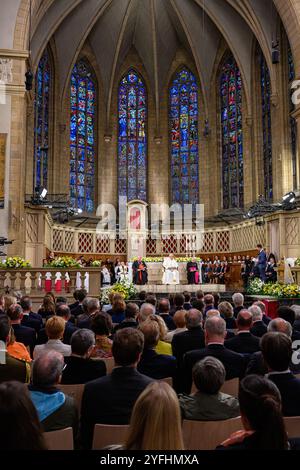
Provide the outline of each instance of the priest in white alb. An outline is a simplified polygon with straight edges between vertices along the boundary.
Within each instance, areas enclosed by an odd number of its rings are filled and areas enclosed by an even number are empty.
[[[173,254],[170,254],[169,257],[165,258],[163,263],[163,267],[164,271],[162,282],[165,285],[178,285],[179,283],[179,275],[178,264]]]

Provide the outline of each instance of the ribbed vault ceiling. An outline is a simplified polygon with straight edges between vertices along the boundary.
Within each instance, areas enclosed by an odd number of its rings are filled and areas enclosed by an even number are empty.
[[[159,105],[162,91],[166,83],[172,62],[179,47],[184,46],[193,58],[200,78],[205,103],[208,107],[211,79],[221,39],[223,37],[234,54],[242,73],[246,95],[250,98],[251,68],[254,36],[258,39],[271,69],[270,56],[272,37],[278,26],[278,18],[272,0],[54,0],[49,0],[47,9],[41,15],[37,15],[33,25],[32,44],[32,60],[35,67],[48,41],[53,37],[58,61],[57,68],[62,96],[68,86],[71,70],[84,44],[88,40],[96,59],[101,76],[107,108],[107,117],[110,113],[112,92],[114,82],[129,51],[134,47],[145,67],[152,94],[155,98],[157,117],[159,114]]]

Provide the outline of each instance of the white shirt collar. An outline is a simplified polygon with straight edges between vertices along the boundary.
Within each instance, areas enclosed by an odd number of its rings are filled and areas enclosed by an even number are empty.
[[[267,374],[266,373],[266,377],[270,376],[271,375],[281,375],[289,373],[291,373],[290,369],[288,369],[284,371],[272,371]]]

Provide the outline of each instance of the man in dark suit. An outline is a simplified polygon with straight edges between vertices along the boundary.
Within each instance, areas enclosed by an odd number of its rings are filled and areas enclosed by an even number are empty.
[[[263,359],[262,351],[259,351],[253,354],[252,354],[247,365],[246,375],[254,374],[261,375],[267,375],[268,369]],[[292,328],[290,323],[281,318],[276,318],[269,323],[267,331],[270,332],[280,332],[286,335],[290,338],[292,337]],[[292,372],[296,374],[300,374],[300,352],[299,354],[299,361],[290,362],[290,366],[289,367]],[[297,359],[297,353],[295,350],[296,357]]]
[[[32,312],[32,302],[29,296],[23,296],[20,301],[20,304],[23,310],[23,317],[21,323],[24,327],[25,326],[32,328],[38,333],[41,328],[43,327],[43,323],[42,316],[37,313]]]
[[[190,394],[192,383],[192,370],[195,363],[208,356],[213,356],[220,360],[224,365],[226,373],[226,381],[235,378],[241,378],[244,376],[246,365],[246,360],[242,355],[226,349],[224,345],[224,341],[226,334],[226,324],[223,318],[216,316],[208,317],[205,323],[205,341],[206,347],[186,353],[184,357],[181,372],[183,383],[184,392]]]
[[[145,342],[144,346],[144,350],[137,368],[139,372],[154,379],[161,379],[175,376],[177,368],[176,357],[167,355],[156,353],[155,349],[158,343],[160,334],[158,323],[155,321],[145,321],[139,325],[139,330],[143,333]]]
[[[243,294],[239,293],[234,293],[232,297],[232,299],[234,307],[234,317],[237,318],[237,317],[240,312],[240,311],[244,310],[244,298]]]
[[[266,313],[266,305],[261,301],[257,301],[252,304],[255,305],[259,306],[261,310],[263,315],[262,319],[264,323],[267,327],[272,320],[272,318],[268,317]]]
[[[65,321],[65,326],[63,338],[63,343],[70,345],[72,334],[79,329],[70,321],[71,315],[71,314],[70,310],[68,306],[64,304],[63,304],[56,306],[56,315],[62,317]],[[39,332],[37,338],[37,345],[44,344],[48,341],[48,339],[45,328],[42,328]]]
[[[61,384],[83,384],[106,375],[106,366],[104,362],[100,360],[93,360],[89,358],[95,345],[95,335],[91,330],[85,329],[80,329],[75,331],[71,339],[71,349],[72,351],[71,356],[65,357],[66,368],[63,370]]]
[[[87,291],[84,289],[79,289],[74,292],[74,298],[78,300],[74,303],[70,305],[71,315],[72,315],[76,318],[85,313],[84,310],[83,305],[82,305],[84,300],[87,296]],[[76,291],[76,295],[75,293]]]
[[[184,354],[188,351],[201,349],[205,346],[204,333],[202,326],[203,317],[201,312],[195,309],[190,309],[187,313],[185,318],[187,330],[181,333],[174,334],[172,341],[172,348],[173,354],[176,358],[179,366],[183,359]]]
[[[170,303],[168,299],[167,298],[163,298],[162,300],[161,298],[158,304],[158,313],[164,321],[169,331],[170,330],[175,330],[176,328],[174,321],[170,314]]]
[[[267,334],[267,328],[266,324],[262,321],[263,316],[262,312],[259,306],[257,305],[252,305],[248,310],[252,315],[253,324],[250,330],[251,334],[255,336],[261,338],[266,332]]]
[[[0,374],[0,383],[8,381],[17,381],[25,383],[26,381],[28,384],[30,377],[30,364],[25,361],[13,358],[5,349],[1,351]],[[0,314],[0,341],[7,345],[10,339],[10,335],[11,323],[9,318],[4,314]]]
[[[113,370],[111,374],[86,384],[85,387],[82,401],[81,418],[81,440],[82,444],[85,449],[90,449],[92,445],[93,433],[95,424],[113,424],[124,425],[129,423],[133,406],[141,393],[153,380],[140,373],[136,369],[142,353],[144,345],[144,338],[142,333],[135,329],[127,328],[117,332],[113,341],[112,351],[116,366]]]
[[[114,331],[115,332],[119,330],[119,329],[130,328],[138,328],[137,317],[139,313],[139,308],[137,304],[132,302],[129,302],[126,306],[125,315],[125,319],[120,323],[115,326]]]
[[[252,354],[260,350],[260,339],[249,332],[252,326],[252,315],[248,310],[243,310],[238,314],[237,321],[237,334],[234,338],[228,339],[225,343],[225,347],[231,350],[241,354]]]
[[[300,416],[300,403],[299,399],[300,393],[300,380],[292,374],[289,368],[290,363],[293,358],[292,341],[286,334],[273,332],[272,333],[268,333],[262,338],[261,345],[263,357],[269,371],[268,378],[276,384],[280,392],[282,401],[282,412],[284,416]]]
[[[77,324],[78,328],[86,328],[91,329],[91,324],[93,315],[97,312],[100,311],[100,304],[98,299],[94,298],[90,298],[86,297],[83,303],[83,307],[84,313],[81,315],[77,317]]]
[[[257,259],[257,267],[259,272],[260,278],[264,283],[266,280],[266,275],[267,257],[266,253],[264,250],[261,244],[258,244],[257,247],[258,251],[259,251]]]
[[[14,304],[9,307],[7,314],[10,319],[12,327],[14,331],[15,337],[17,342],[20,342],[29,347],[32,355],[36,342],[36,331],[32,328],[22,325],[21,323],[23,315],[22,307],[18,304]]]

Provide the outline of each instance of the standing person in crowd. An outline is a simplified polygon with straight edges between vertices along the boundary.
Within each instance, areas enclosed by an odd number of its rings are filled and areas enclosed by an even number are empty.
[[[199,269],[198,264],[195,257],[193,257],[191,261],[188,262],[186,267],[187,273],[188,284],[199,284]]]
[[[72,335],[71,342],[71,356],[65,358],[65,362],[66,366],[62,373],[61,384],[83,384],[106,375],[106,366],[104,362],[100,360],[97,361],[90,359],[91,354],[95,345],[95,335],[91,330],[85,329],[79,329]]]
[[[57,316],[53,316],[47,320],[45,329],[48,340],[45,344],[38,345],[34,348],[33,357],[35,360],[42,354],[47,351],[52,350],[56,351],[60,353],[64,356],[70,356],[71,352],[71,346],[63,343],[62,341],[64,333],[65,327],[65,322],[63,318]]]
[[[184,449],[180,414],[178,399],[173,389],[167,384],[163,382],[153,382],[145,388],[137,400],[133,409],[132,415],[128,432],[123,450],[133,451],[140,450],[149,451],[153,450],[158,451],[178,451]]]
[[[245,309],[244,304],[244,298],[243,294],[239,293],[234,293],[232,297],[232,299],[234,307],[234,315],[236,319],[237,317],[240,312],[241,311]]]
[[[134,261],[132,265],[133,275],[133,283],[136,285],[143,285],[147,284],[148,280],[148,276],[147,267],[146,263],[143,261],[141,256],[139,256],[137,260]]]
[[[10,341],[11,323],[9,319],[6,315],[0,315],[0,340],[3,344],[5,349],[3,350],[0,349],[1,353],[0,374],[0,383],[7,381],[14,380],[19,381],[24,383],[28,383],[30,378],[30,363],[23,360],[17,359],[10,355],[9,350],[8,352],[7,347]]]
[[[92,445],[94,427],[96,423],[107,424],[116,424],[120,425],[129,424],[130,418],[134,404],[141,393],[152,380],[136,370],[144,347],[144,338],[142,333],[135,329],[127,328],[117,332],[115,336],[112,351],[116,366],[111,374],[88,383],[85,386],[82,402],[81,417],[81,439],[84,449],[90,449]]]
[[[266,281],[266,273],[267,261],[267,257],[266,253],[261,244],[258,244],[257,246],[258,252],[257,263],[257,267],[259,274],[260,279],[264,282]]]
[[[110,315],[104,312],[97,312],[93,317],[91,325],[91,329],[95,335],[95,345],[91,353],[91,358],[107,358],[112,357],[112,348],[113,342],[110,337],[112,332],[113,327],[112,322]]]
[[[242,420],[244,430],[235,433],[222,443],[219,448],[224,450],[287,450],[289,446],[287,434],[281,410],[281,399],[279,391],[275,384],[266,378],[254,375],[251,375],[244,378],[240,383],[239,396],[239,401]]]
[[[0,451],[35,451],[46,450],[46,444],[43,435],[37,412],[29,396],[28,388],[23,384],[19,382],[14,381],[12,382],[5,382],[0,384]]]
[[[66,395],[61,391],[57,387],[61,380],[62,373],[64,368],[64,357],[58,352],[53,350],[49,350],[42,353],[33,363],[31,383],[29,387],[31,399],[36,409],[44,432],[48,432],[72,427],[74,437],[77,437],[78,425],[78,411],[75,404],[74,399]]]
[[[277,267],[277,266],[274,254],[270,254],[268,260],[265,272],[266,280],[267,282],[271,282],[273,283],[277,282],[277,273],[275,268]]]
[[[220,392],[220,390],[225,381],[226,373],[224,366],[217,358],[208,356],[194,365],[192,373],[193,375],[193,381],[198,391],[190,395],[183,394],[179,398],[180,405],[183,419],[206,421],[216,421],[229,419],[239,416],[239,404],[237,399],[227,394]]]

